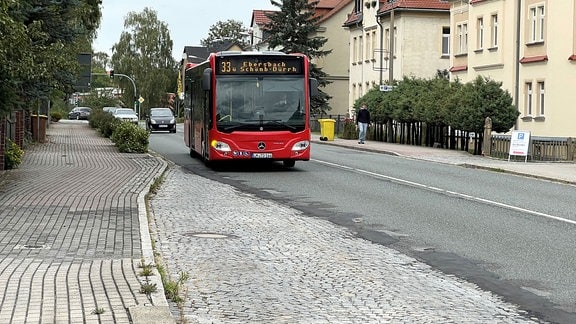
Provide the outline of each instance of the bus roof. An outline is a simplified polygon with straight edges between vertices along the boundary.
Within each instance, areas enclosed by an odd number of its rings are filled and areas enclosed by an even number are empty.
[[[289,54],[279,51],[222,51],[218,52],[212,53],[212,55],[219,56],[225,56],[246,55],[287,55]]]

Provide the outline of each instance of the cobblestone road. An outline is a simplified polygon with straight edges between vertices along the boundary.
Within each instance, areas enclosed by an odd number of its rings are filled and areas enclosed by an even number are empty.
[[[307,216],[293,209],[240,192],[232,187],[190,174],[177,167],[172,167],[158,193],[151,201],[153,216],[151,226],[156,246],[174,280],[182,271],[191,277],[185,282],[186,297],[182,307],[170,306],[175,318],[185,318],[191,323],[529,323],[534,322],[515,306],[505,302],[498,297],[458,278],[436,271],[428,266],[396,251],[355,237],[352,233],[329,222]]]

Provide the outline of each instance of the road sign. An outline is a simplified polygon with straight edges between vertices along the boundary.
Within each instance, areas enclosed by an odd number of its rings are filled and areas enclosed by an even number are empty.
[[[387,85],[380,85],[379,90],[383,92],[393,91],[391,90],[393,90],[393,86]]]
[[[140,96],[138,100],[141,104],[142,103],[145,101],[143,97]]]
[[[525,163],[527,160],[527,156],[529,155],[530,141],[530,132],[528,131],[514,130],[516,131],[512,131],[510,146],[508,161],[511,155],[524,156],[525,158]]]

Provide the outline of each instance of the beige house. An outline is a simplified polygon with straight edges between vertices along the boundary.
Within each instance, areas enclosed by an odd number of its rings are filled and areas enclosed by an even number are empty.
[[[252,15],[251,22],[250,26],[249,41],[253,50],[259,50],[268,48],[267,39],[269,35],[265,28],[266,25],[270,20],[267,15],[274,12],[270,10],[253,10]]]
[[[327,42],[324,45],[323,50],[332,50],[327,56],[313,59],[313,63],[317,65],[327,75],[326,79],[332,83],[321,89],[331,97],[328,103],[331,109],[328,113],[334,115],[341,114],[343,115],[348,113],[348,86],[349,80],[348,76],[349,48],[348,39],[346,30],[342,28],[342,21],[346,20],[347,14],[352,10],[353,4],[353,0],[320,0],[316,7],[315,15],[321,17],[318,23],[318,36],[326,38]],[[267,49],[266,39],[268,36],[264,27],[269,20],[266,15],[267,11],[261,10],[254,10],[251,23],[251,43],[255,49],[263,50]]]
[[[354,0],[354,5],[343,25],[349,30],[350,54],[350,75],[348,104],[350,116],[352,115],[354,102],[368,92],[373,87],[391,83],[395,80],[399,80],[406,76],[411,76],[425,78],[431,78],[437,75],[438,71],[447,71],[450,67],[449,43],[450,39],[450,5],[447,1],[435,0],[398,0],[394,1],[384,0]]]
[[[576,84],[576,0],[529,0],[517,1],[495,0],[451,0],[451,24],[452,34],[451,77],[467,82],[481,75],[503,83],[503,88],[510,92],[520,113],[515,129],[531,131],[533,136],[576,137],[576,110],[573,106],[576,101],[576,93],[573,89]]]

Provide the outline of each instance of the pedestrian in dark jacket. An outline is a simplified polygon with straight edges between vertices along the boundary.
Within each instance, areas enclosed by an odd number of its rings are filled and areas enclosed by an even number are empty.
[[[358,124],[359,138],[359,144],[364,144],[364,142],[366,138],[366,134],[370,120],[370,112],[368,111],[366,103],[363,103],[360,109],[357,114],[356,118],[357,126]]]

